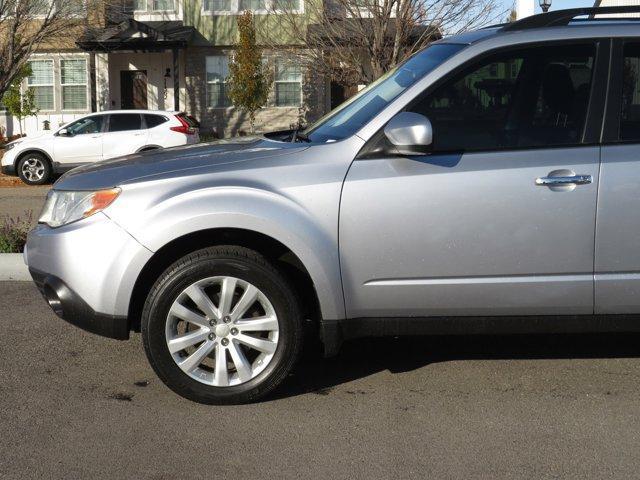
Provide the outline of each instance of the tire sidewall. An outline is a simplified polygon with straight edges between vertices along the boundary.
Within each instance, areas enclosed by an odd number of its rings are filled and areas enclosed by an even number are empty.
[[[218,255],[213,257],[195,259],[170,267],[160,278],[147,301],[142,317],[142,333],[146,351],[152,366],[160,378],[173,390],[189,399],[203,403],[234,403],[248,401],[266,394],[280,382],[290,369],[299,349],[301,333],[299,316],[291,290],[282,277],[256,263],[247,260]],[[212,276],[231,276],[249,282],[264,293],[272,304],[278,318],[279,326],[278,346],[269,364],[259,375],[247,382],[240,385],[227,387],[216,387],[205,385],[190,377],[178,367],[168,349],[166,342],[166,322],[169,310],[177,297],[186,288],[197,281]]]
[[[51,165],[47,158],[45,158],[42,154],[36,153],[30,153],[25,155],[18,161],[17,166],[17,172],[19,177],[25,184],[30,185],[42,185],[48,182],[51,177],[52,171]],[[27,179],[22,172],[22,167],[25,162],[30,159],[34,159],[36,158],[41,161],[44,166],[45,171],[43,176],[41,180],[35,182]]]

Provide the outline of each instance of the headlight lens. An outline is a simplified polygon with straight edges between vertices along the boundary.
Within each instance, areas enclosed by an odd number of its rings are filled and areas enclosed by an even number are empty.
[[[15,142],[8,143],[3,146],[4,150],[7,151],[13,148],[18,144],[21,142],[17,141],[13,141]]]
[[[121,191],[118,187],[113,189],[94,191],[61,191],[51,190],[48,195],[41,215],[39,219],[39,223],[44,223],[52,227],[57,227],[71,223],[90,216],[101,211],[110,205],[117,198]]]

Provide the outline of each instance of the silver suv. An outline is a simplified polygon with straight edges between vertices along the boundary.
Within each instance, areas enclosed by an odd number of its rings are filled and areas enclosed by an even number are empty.
[[[640,11],[637,7],[557,11],[439,41],[422,50],[305,131],[283,132],[140,154],[78,168],[61,177],[49,195],[38,226],[30,233],[25,256],[35,282],[57,315],[87,331],[126,340],[131,330],[140,330],[149,361],[162,381],[178,394],[202,403],[235,403],[255,400],[275,388],[290,372],[306,338],[317,334],[331,356],[345,339],[370,335],[640,330],[640,161],[640,30],[634,21],[601,16]]]

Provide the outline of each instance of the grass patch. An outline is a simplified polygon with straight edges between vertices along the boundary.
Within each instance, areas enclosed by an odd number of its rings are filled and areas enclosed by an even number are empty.
[[[33,214],[30,210],[21,217],[4,217],[0,224],[0,253],[23,253],[28,233],[32,227]]]

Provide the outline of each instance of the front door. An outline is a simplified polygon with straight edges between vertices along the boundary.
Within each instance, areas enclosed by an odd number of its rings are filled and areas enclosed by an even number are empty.
[[[68,133],[67,135],[55,135],[53,145],[54,161],[59,164],[59,168],[68,169],[83,163],[95,162],[102,159],[103,139],[103,134],[105,118],[105,114],[95,114],[75,121],[65,126]]]
[[[584,137],[590,88],[596,64],[596,45],[537,47],[497,54],[463,71],[417,101],[409,110],[426,115],[434,126],[434,153],[423,157],[377,156],[355,160],[344,183],[340,216],[340,250],[348,317],[393,316],[397,317],[574,314],[593,314],[593,280],[594,230],[600,147],[587,145]]]
[[[148,109],[147,90],[147,75],[146,70],[138,70],[134,71],[121,71],[121,109]]]

